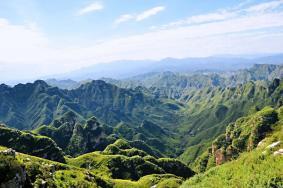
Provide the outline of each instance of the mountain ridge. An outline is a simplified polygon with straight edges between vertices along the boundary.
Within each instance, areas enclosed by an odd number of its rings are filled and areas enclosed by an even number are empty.
[[[181,59],[171,58],[167,58],[160,60],[155,61],[153,60],[128,60],[98,64],[77,70],[72,72],[59,75],[54,75],[47,77],[42,78],[45,79],[54,78],[59,79],[73,79],[76,81],[88,79],[99,79],[103,77],[109,77],[115,79],[122,79],[131,77],[151,72],[162,72],[166,71],[181,72],[191,72],[203,70],[218,71],[233,71],[241,69],[248,68],[257,63],[264,64],[282,64],[282,54],[276,54],[272,55],[268,55],[260,57],[249,58],[233,57],[214,57],[192,58],[185,58]]]

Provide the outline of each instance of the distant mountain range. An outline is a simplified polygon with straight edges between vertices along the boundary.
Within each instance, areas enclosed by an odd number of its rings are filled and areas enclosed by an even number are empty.
[[[268,56],[248,58],[235,57],[231,56],[221,57],[192,58],[179,59],[167,58],[159,61],[145,60],[128,61],[128,60],[97,64],[74,71],[67,73],[59,75],[53,75],[41,79],[53,79],[53,78],[61,80],[71,79],[77,81],[85,80],[90,79],[99,79],[105,77],[115,79],[123,79],[128,78],[139,75],[154,72],[164,72],[169,71],[173,72],[186,73],[200,71],[212,71],[216,72],[227,71],[233,71],[241,69],[249,68],[255,64],[282,64],[283,54],[277,54]]]
[[[246,69],[241,69],[236,71],[216,72],[209,72],[205,71],[188,73],[178,73],[169,71],[163,72],[154,72],[140,75],[124,79],[100,78],[108,83],[115,85],[121,88],[131,89],[135,89],[137,88],[143,91],[143,92],[152,94],[158,97],[163,97],[176,99],[180,99],[184,98],[184,94],[189,90],[194,89],[199,89],[207,87],[234,87],[240,84],[246,83],[250,81],[267,80],[271,81],[276,78],[283,78],[283,65],[261,64],[256,64],[251,67]],[[62,89],[76,89],[85,83],[92,81],[90,80],[86,80],[78,82],[70,79],[66,80],[49,79],[45,82],[52,86],[61,88]]]

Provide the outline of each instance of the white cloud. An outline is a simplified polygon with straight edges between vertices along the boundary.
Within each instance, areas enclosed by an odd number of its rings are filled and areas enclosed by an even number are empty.
[[[101,10],[105,7],[101,4],[103,3],[98,2],[94,2],[84,7],[77,12],[78,17],[79,16],[89,13]]]
[[[237,5],[230,10],[235,10],[245,7],[245,6],[250,4],[254,1],[252,0],[244,0]]]
[[[277,8],[283,4],[283,0],[275,0],[277,1],[272,1],[259,4],[252,6],[246,9],[247,12],[257,12],[255,13],[263,12],[269,10],[271,10]]]
[[[224,20],[235,16],[235,13],[231,12],[233,13],[224,11],[222,12],[212,13],[210,14],[195,16],[190,17],[187,21],[189,23],[201,23],[215,21]]]
[[[134,16],[130,14],[123,14],[125,15],[121,15],[116,21],[115,19],[115,24],[119,24],[125,22],[126,22],[134,18]]]
[[[266,11],[278,9],[282,4],[283,6],[283,0],[279,0],[262,3],[257,4],[251,6],[247,8],[242,8],[247,5],[252,1],[248,0],[241,3],[237,6],[233,8],[226,9],[204,14],[192,16],[185,19],[178,20],[170,23],[159,26],[152,26],[151,29],[166,29],[176,27],[184,26],[188,25],[201,24],[212,22],[222,21],[239,17],[243,16],[247,15],[246,16],[265,13]]]
[[[114,24],[118,24],[132,20],[134,20],[138,22],[148,18],[155,15],[164,10],[165,10],[165,7],[163,6],[157,6],[159,7],[155,7],[144,11],[144,12],[137,14],[125,14],[120,16],[115,20]]]
[[[223,11],[219,11],[219,12],[212,13],[200,15],[193,16],[183,20],[175,21],[177,22],[172,22],[168,24],[162,26],[161,28],[175,27],[178,26],[194,24],[198,24],[210,22],[220,21],[235,17],[237,14],[234,12]],[[156,28],[158,28],[157,26]]]
[[[164,10],[165,10],[165,7],[163,6],[157,6],[159,7],[155,7],[151,9],[145,11],[138,15],[137,15],[136,19],[137,21],[141,21],[155,15]]]

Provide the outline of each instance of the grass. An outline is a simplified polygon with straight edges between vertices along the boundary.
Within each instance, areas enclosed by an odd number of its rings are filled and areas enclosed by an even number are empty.
[[[221,187],[225,188],[252,187],[283,187],[283,156],[276,156],[272,153],[283,147],[283,118],[279,115],[280,121],[275,124],[273,128],[273,132],[268,135],[254,151],[242,153],[238,159],[232,161],[222,165],[212,168],[204,173],[199,174],[190,179],[184,183],[181,187],[184,188],[201,188],[207,187],[216,188]],[[282,142],[274,148],[268,148],[269,145],[280,140]],[[282,114],[282,108],[277,111]]]
[[[173,175],[160,175],[152,174],[154,175],[150,175],[142,177],[141,179],[135,182],[134,181],[124,180],[112,180],[112,182],[116,185],[113,187],[118,188],[126,188],[124,187],[131,188],[148,188],[156,185],[157,188],[176,188],[180,187],[180,186],[183,181],[183,179],[179,177],[177,177]]]
[[[283,168],[283,158],[280,156],[272,156],[274,155],[264,156],[260,151],[255,151],[251,153],[246,153],[242,155],[239,159],[223,165],[221,166],[215,167],[207,171],[206,173],[198,175],[187,181],[181,186],[184,188],[188,187],[192,188],[209,187],[213,188],[224,187],[230,188],[247,187],[268,187],[272,181],[272,180],[276,179],[281,178],[281,186],[283,186],[282,182],[283,176],[282,170]]]

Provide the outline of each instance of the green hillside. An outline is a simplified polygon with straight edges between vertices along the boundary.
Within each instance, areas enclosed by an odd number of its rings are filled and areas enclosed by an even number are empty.
[[[114,144],[108,147],[102,152],[96,152],[83,155],[76,158],[66,158],[67,163],[65,164],[47,160],[20,153],[16,153],[12,150],[7,150],[3,147],[0,147],[0,156],[1,160],[0,171],[0,185],[5,186],[9,185],[16,186],[26,186],[69,187],[73,186],[78,187],[120,187],[146,187],[168,185],[171,187],[176,187],[180,186],[184,179],[193,176],[194,172],[183,163],[174,159],[160,158],[156,158],[147,154],[146,152],[130,146],[130,144],[124,140],[117,140]],[[114,146],[119,150],[119,154],[112,154]]]
[[[147,144],[162,155],[173,157],[180,155],[179,159],[189,164],[206,149],[213,139],[225,131],[226,126],[240,117],[253,113],[268,105],[275,107],[282,105],[282,81],[276,78],[273,82],[263,81],[252,82],[234,87],[209,87],[201,89],[192,89],[188,92],[183,93],[184,102],[178,102],[171,99],[157,98],[138,89],[122,89],[101,81],[94,81],[86,84],[77,89],[68,91],[49,86],[44,81],[37,81],[32,84],[18,85],[13,88],[2,85],[0,108],[3,113],[0,114],[0,120],[8,125],[21,129],[35,129],[35,133],[41,134],[50,137],[63,149],[65,153],[73,156],[97,150],[103,150],[108,144],[112,143],[118,138],[124,138],[131,141],[143,140]],[[67,118],[68,114],[72,114],[73,118]]]
[[[53,139],[57,143],[59,147],[64,148],[64,152],[69,155],[75,156],[97,150],[103,150],[108,144],[112,143],[116,140],[115,137],[111,136],[112,128],[105,125],[99,123],[95,117],[90,118],[84,122],[81,122],[76,114],[72,112],[68,112],[59,119],[55,120],[51,125],[47,126],[41,126],[33,131],[35,133],[49,137]]]
[[[120,123],[113,127],[101,123],[94,116],[86,120],[80,120],[80,117],[73,112],[66,112],[61,118],[54,120],[49,126],[43,125],[32,131],[35,133],[52,138],[57,143],[59,147],[63,148],[64,152],[69,155],[76,156],[86,153],[99,150],[100,151],[104,150],[106,146],[114,142],[120,138],[131,140],[133,145],[139,145],[143,150],[150,151],[150,154],[156,156],[173,155],[175,150],[174,146],[178,144],[175,139],[175,135],[170,131],[148,121],[143,121],[140,126],[135,127],[124,123]]]
[[[195,174],[187,165],[175,159],[165,158],[149,155],[153,150],[143,150],[144,146],[139,144],[121,139],[116,140],[113,144],[108,145],[102,152],[97,151],[79,156],[75,158],[65,157],[66,161],[65,164],[56,162],[9,150],[5,147],[0,147],[0,156],[1,160],[0,171],[0,185],[5,186],[9,185],[16,186],[27,186],[68,187],[72,186],[77,187],[136,187],[145,188],[154,186],[159,187],[233,187],[278,187],[282,186],[282,168],[283,160],[281,151],[283,140],[283,108],[275,109],[267,107],[262,110],[246,117],[238,119],[235,123],[228,126],[225,134],[230,136],[228,140],[219,142],[220,137],[214,141],[212,147],[218,146],[225,156],[230,155],[227,149],[233,147],[237,153],[220,164],[213,163],[218,156],[211,154],[207,164],[210,164],[204,173]],[[241,147],[237,148],[240,139],[245,145],[240,145]],[[196,164],[203,158],[200,157]],[[228,145],[232,142],[232,146]]]
[[[137,90],[132,90],[122,89],[102,81],[94,81],[87,83],[76,89],[71,91],[59,89],[55,87],[48,86],[44,81],[37,81],[33,83],[23,84],[19,84],[14,87],[10,87],[5,85],[0,85],[0,121],[17,129],[34,129],[42,125],[48,125],[54,120],[59,118],[67,112],[72,111],[76,113],[83,118],[88,118],[95,116],[103,122],[113,126],[123,121],[124,122],[134,125],[139,125],[145,119],[153,121],[151,122],[161,123],[165,125],[169,125],[174,122],[177,122],[176,109],[172,109],[166,102],[145,94]],[[178,110],[178,103],[175,104]]]
[[[63,162],[65,161],[64,156],[62,149],[58,147],[56,143],[51,139],[47,137],[39,135],[36,135],[30,132],[25,132],[9,128],[4,125],[0,125],[0,146],[3,146],[15,149],[17,151],[28,154],[48,159],[56,161]]]
[[[226,88],[224,89],[220,88],[196,90],[188,94],[187,103],[188,107],[185,112],[186,117],[179,128],[180,136],[183,132],[182,143],[187,147],[183,154],[179,158],[186,162],[190,163],[196,159],[194,157],[205,151],[207,144],[212,142],[217,136],[224,132],[228,124],[237,120],[239,118],[254,113],[268,105],[275,107],[281,106],[283,102],[283,82],[277,79],[275,79],[272,83],[268,84],[260,82],[250,82],[244,85],[240,85],[234,88]],[[193,156],[189,154],[193,152]]]
[[[197,175],[184,183],[181,187],[262,187],[283,187],[283,176],[282,172],[283,164],[282,150],[283,142],[283,110],[282,107],[276,111],[270,108],[267,108],[260,112],[246,118],[242,118],[236,121],[236,123],[229,126],[226,131],[226,136],[231,136],[231,140],[219,142],[221,140],[221,136],[213,143],[211,152],[212,150],[221,151],[221,155],[217,154],[219,152],[210,153],[207,157],[202,156],[198,162],[198,165],[203,165],[210,169],[203,173]],[[226,160],[220,162],[226,164],[214,167],[219,158],[219,157]],[[217,143],[219,145],[215,148]]]

